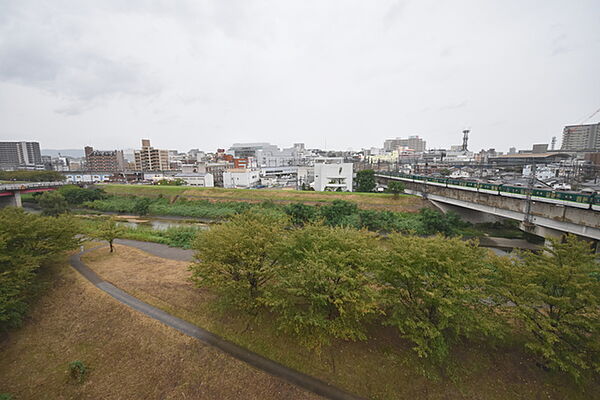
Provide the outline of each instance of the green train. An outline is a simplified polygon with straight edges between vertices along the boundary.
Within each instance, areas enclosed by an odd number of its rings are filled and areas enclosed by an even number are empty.
[[[407,174],[390,172],[381,175],[388,175],[396,177],[403,181],[422,183],[430,185],[491,194],[508,197],[521,198],[527,198],[529,188],[502,184],[485,183],[458,179]],[[584,193],[580,192],[558,191],[549,189],[533,188],[531,195],[532,200],[538,201],[600,211],[600,193]]]

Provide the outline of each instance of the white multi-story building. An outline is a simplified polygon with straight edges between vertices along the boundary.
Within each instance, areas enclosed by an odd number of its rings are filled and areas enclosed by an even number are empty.
[[[353,185],[353,163],[344,163],[344,162],[342,157],[334,157],[324,158],[316,158],[314,166],[314,187],[315,191],[352,191]]]
[[[214,180],[213,175],[209,173],[187,172],[183,172],[175,175],[174,176],[175,179],[181,179],[185,181],[186,185],[192,186],[203,187],[214,187]]]
[[[258,186],[260,182],[260,178],[259,171],[250,169],[242,168],[233,168],[235,169],[230,169],[223,172],[223,188],[252,188]]]

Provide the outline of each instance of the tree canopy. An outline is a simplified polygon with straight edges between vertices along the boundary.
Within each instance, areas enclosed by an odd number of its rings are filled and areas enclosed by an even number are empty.
[[[370,169],[367,169],[356,172],[356,192],[371,192],[376,188],[376,183],[374,174],[374,170]]]
[[[54,256],[66,250],[76,248],[80,241],[76,236],[79,230],[78,225],[70,216],[60,216],[56,218],[47,217],[26,213],[20,208],[8,207],[0,210],[0,265],[0,329],[19,325],[23,316],[27,309],[28,300],[32,296],[37,276],[38,269]]]
[[[398,198],[400,193],[404,193],[405,187],[403,183],[399,181],[390,180],[388,184],[386,191],[393,194],[394,198]]]
[[[98,228],[90,233],[90,237],[91,236],[98,239],[107,241],[109,243],[109,247],[111,254],[114,250],[114,240],[120,236],[124,231],[122,227],[118,225],[116,218],[108,218],[100,224]]]
[[[583,374],[590,372],[600,373],[600,266],[589,243],[578,239],[573,235],[568,235],[564,242],[551,238],[551,247],[542,253],[522,252],[520,258],[509,263],[499,264],[499,291],[501,295],[501,300],[515,305],[507,310],[521,321],[530,335],[526,347],[539,357],[541,363],[550,368],[565,371],[579,380]]]
[[[38,203],[42,210],[42,214],[48,216],[53,216],[55,217],[61,214],[68,212],[69,208],[67,202],[63,196],[59,192],[55,191],[49,191],[43,193],[38,199]]]
[[[285,267],[278,268],[272,283],[265,291],[264,303],[276,313],[279,327],[285,331],[296,335],[308,346],[318,348],[327,343],[333,338],[356,340],[366,338],[365,328],[367,320],[377,314],[378,306],[376,299],[377,292],[370,276],[376,268],[378,257],[376,240],[372,233],[341,227],[333,227],[317,224],[294,230],[280,243],[285,248],[281,261]]]
[[[409,340],[414,344],[413,348],[419,356],[428,358],[436,363],[443,363],[448,355],[451,344],[461,338],[470,338],[476,335],[494,335],[500,332],[498,318],[492,314],[490,308],[482,301],[490,296],[486,289],[489,285],[491,272],[498,260],[485,249],[479,248],[476,242],[438,236],[428,238],[390,234],[380,278],[382,289],[383,302],[387,315],[385,323],[397,328],[401,336]]]
[[[284,230],[289,223],[288,219],[279,215],[252,210],[232,217],[230,221],[213,227],[209,230],[201,232],[195,241],[193,247],[196,251],[195,257],[196,261],[190,268],[193,281],[200,287],[209,287],[221,294],[221,299],[224,304],[229,304],[246,311],[251,311],[258,306],[258,298],[262,293],[265,284],[271,280],[278,266],[280,255],[280,242],[284,234]]]

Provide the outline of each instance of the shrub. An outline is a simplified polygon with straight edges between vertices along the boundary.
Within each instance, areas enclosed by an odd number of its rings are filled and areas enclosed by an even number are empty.
[[[344,222],[345,218],[358,212],[358,206],[354,203],[341,200],[334,200],[331,204],[327,205],[321,206],[319,210],[319,213],[324,219],[325,224],[332,226],[339,226]]]
[[[62,187],[58,190],[60,194],[64,197],[67,202],[74,205],[83,203],[87,201],[101,200],[107,198],[107,196],[103,189],[96,188],[90,189],[82,188],[72,185]]]
[[[432,235],[437,233],[441,233],[447,236],[451,236],[455,234],[457,230],[468,225],[458,217],[455,213],[449,212],[445,214],[439,211],[426,208],[421,209],[419,214],[421,222],[422,222],[423,234],[428,235]]]
[[[304,203],[293,203],[285,206],[285,211],[290,217],[292,223],[297,226],[302,226],[315,220],[317,216],[317,208],[313,206],[302,204]]]
[[[59,192],[55,191],[49,191],[44,193],[39,197],[38,202],[42,210],[42,214],[46,216],[51,216],[55,217],[61,214],[68,212],[69,208],[67,203],[65,199]]]
[[[88,368],[81,360],[77,360],[72,362],[68,364],[69,377],[73,380],[78,383],[82,383],[85,379],[89,372]]]
[[[150,210],[150,205],[152,204],[152,200],[148,198],[144,197],[141,197],[136,199],[132,208],[132,212],[140,216],[144,216],[149,214]]]

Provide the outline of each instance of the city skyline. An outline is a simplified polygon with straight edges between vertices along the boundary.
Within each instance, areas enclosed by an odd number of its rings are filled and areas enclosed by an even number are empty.
[[[153,2],[152,6],[112,1],[88,5],[64,1],[46,7],[30,1],[6,2],[0,6],[0,35],[11,39],[0,43],[0,117],[4,121],[3,140],[38,140],[43,149],[80,148],[92,143],[97,149],[136,148],[141,137],[150,137],[157,147],[184,150],[197,147],[208,151],[237,142],[265,141],[287,147],[296,142],[305,142],[307,147],[343,150],[379,147],[386,139],[418,135],[426,139],[429,149],[461,144],[461,130],[471,128],[470,150],[493,148],[505,152],[510,147],[527,148],[534,143],[549,143],[554,135],[561,140],[563,126],[579,123],[598,108],[600,39],[595,20],[600,8],[598,2],[486,2],[462,1],[453,3],[392,1],[378,3],[346,2],[288,4],[253,2]],[[585,123],[599,122],[598,115]]]

